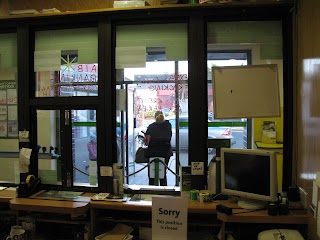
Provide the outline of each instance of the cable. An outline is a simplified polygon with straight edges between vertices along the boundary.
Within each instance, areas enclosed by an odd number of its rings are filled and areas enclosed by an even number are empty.
[[[170,171],[171,173],[178,177],[179,177],[179,175],[172,171],[166,163],[162,160],[158,158],[159,161],[164,165],[166,169]],[[155,159],[150,162],[150,163],[154,162]]]
[[[74,169],[85,175],[89,176],[89,174],[85,172],[84,172],[76,167],[74,165],[73,167]]]
[[[147,167],[150,166],[151,163],[154,162],[155,159],[151,161],[146,165],[142,168],[130,174],[123,176],[125,177],[129,177],[134,175],[143,170]],[[168,170],[176,176],[179,177],[179,175],[175,173],[160,159],[158,159],[165,167]],[[84,172],[76,167],[74,165],[73,167],[74,169],[85,175],[89,176],[89,174],[85,172]]]
[[[124,176],[125,178],[128,177],[132,176],[143,170],[150,165],[148,164],[146,165],[142,168],[130,174]]]

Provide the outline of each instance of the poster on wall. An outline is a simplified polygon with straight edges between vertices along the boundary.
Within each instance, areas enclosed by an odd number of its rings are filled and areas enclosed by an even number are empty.
[[[6,102],[7,98],[7,91],[5,90],[0,90],[0,104],[4,104],[8,103]]]
[[[0,137],[7,137],[7,121],[0,121]]]
[[[17,115],[17,105],[12,105],[14,106],[8,106],[8,120],[18,120]]]
[[[10,121],[9,119],[8,124],[8,137],[18,137],[18,122],[16,121]]]
[[[7,106],[1,106],[0,104],[0,121],[6,121],[7,119]]]
[[[7,89],[7,104],[17,104],[17,94],[16,89]]]
[[[17,102],[17,93],[16,84],[15,80],[0,80],[0,119],[1,123],[0,130],[0,137],[5,138],[11,137],[15,138],[18,137],[18,129]]]

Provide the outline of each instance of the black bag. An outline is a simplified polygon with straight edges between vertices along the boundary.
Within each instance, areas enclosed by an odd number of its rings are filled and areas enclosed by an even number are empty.
[[[148,163],[149,161],[148,156],[147,158],[145,153],[147,149],[148,148],[139,147],[136,152],[135,158],[135,162],[138,163]]]

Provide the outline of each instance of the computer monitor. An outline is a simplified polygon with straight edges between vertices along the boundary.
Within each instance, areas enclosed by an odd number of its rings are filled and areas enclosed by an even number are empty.
[[[264,150],[241,149],[221,148],[221,192],[227,195],[231,195],[239,197],[238,203],[239,207],[247,209],[257,209],[264,208],[268,202],[272,202],[276,200],[277,196],[277,168],[275,152]]]

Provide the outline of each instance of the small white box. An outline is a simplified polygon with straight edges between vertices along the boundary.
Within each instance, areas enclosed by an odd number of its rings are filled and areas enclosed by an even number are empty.
[[[145,1],[137,0],[130,0],[132,1],[128,0],[130,1],[114,1],[113,7],[116,8],[124,8],[137,7],[146,6]]]
[[[304,240],[304,239],[300,233],[296,230],[286,229],[274,229],[272,230],[267,230],[259,233],[258,236],[258,240],[282,240],[281,236],[285,237],[282,239],[290,240]]]

